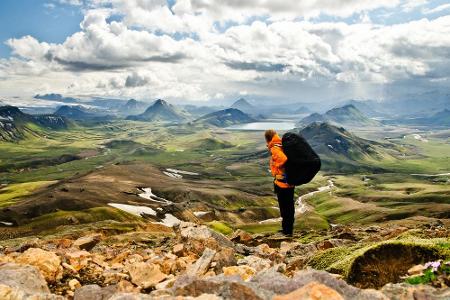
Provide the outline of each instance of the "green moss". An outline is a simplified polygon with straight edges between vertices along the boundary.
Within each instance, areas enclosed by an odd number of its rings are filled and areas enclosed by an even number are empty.
[[[17,198],[20,198],[29,195],[34,191],[40,188],[51,185],[56,181],[35,181],[31,182],[16,184],[12,184],[0,190],[0,207],[5,207],[14,204]]]
[[[405,248],[414,248],[421,249],[434,255],[443,258],[450,258],[450,250],[448,246],[450,239],[441,238],[429,239],[412,238],[400,240],[392,240],[369,244],[359,244],[328,249],[323,251],[320,251],[313,256],[308,263],[311,267],[318,269],[340,274],[347,278],[349,277],[355,262],[363,258],[367,255],[371,255],[381,249],[389,245],[397,245]]]
[[[225,223],[223,222],[217,221],[213,221],[206,224],[212,229],[216,231],[225,235],[231,234],[233,231],[233,229]]]

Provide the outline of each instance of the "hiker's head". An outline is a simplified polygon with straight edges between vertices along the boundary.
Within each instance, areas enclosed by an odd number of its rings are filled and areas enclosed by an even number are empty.
[[[276,131],[272,129],[268,129],[267,131],[266,129],[264,136],[265,134],[265,139],[267,143],[270,143],[271,142],[273,138],[277,133]]]

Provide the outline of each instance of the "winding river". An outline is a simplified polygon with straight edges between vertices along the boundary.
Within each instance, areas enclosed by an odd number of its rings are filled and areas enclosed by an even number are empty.
[[[315,191],[306,194],[299,197],[298,198],[295,204],[295,213],[296,215],[300,215],[306,213],[306,212],[311,210],[311,208],[308,204],[304,202],[304,200],[318,193],[324,192],[331,191],[334,186],[334,182],[332,180],[328,180],[328,184],[325,186],[320,187]],[[273,218],[265,220],[258,222],[261,224],[267,223],[280,222],[281,221],[281,217],[279,218]]]

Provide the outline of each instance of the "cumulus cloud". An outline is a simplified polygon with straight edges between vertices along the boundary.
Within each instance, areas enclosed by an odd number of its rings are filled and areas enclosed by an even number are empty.
[[[432,19],[425,18],[391,25],[373,24],[370,13],[373,9],[397,6],[400,11],[426,5],[424,0],[406,1],[318,1],[287,1],[279,2],[264,0],[237,1],[229,0],[223,1],[179,0],[170,8],[164,0],[90,0],[85,1],[70,1],[72,5],[83,5],[84,18],[80,25],[80,31],[70,36],[62,43],[49,43],[30,36],[8,40],[7,45],[12,49],[13,57],[0,60],[0,88],[28,81],[30,89],[50,84],[58,77],[57,92],[75,95],[110,95],[140,98],[171,98],[183,100],[198,100],[223,99],[244,91],[250,95],[265,95],[285,97],[294,97],[299,91],[335,89],[351,90],[351,86],[379,85],[394,85],[398,82],[421,81],[425,85],[431,82],[445,82],[450,76],[450,15]],[[321,21],[310,17],[325,15],[346,17],[358,14],[355,23]],[[436,7],[439,12],[447,9]]]
[[[125,87],[137,87],[144,86],[149,83],[148,79],[143,76],[140,76],[138,73],[134,72],[132,74],[127,76],[125,83]]]
[[[443,4],[438,6],[431,9],[424,9],[423,12],[425,14],[431,14],[441,12],[450,9],[450,3],[446,4]]]
[[[257,15],[267,15],[274,18],[295,18],[299,16],[308,17],[315,17],[322,14],[345,17],[367,10],[371,10],[382,7],[394,7],[401,1],[397,0],[382,0],[378,1],[364,0],[337,0],[333,1],[321,0],[304,1],[288,0],[284,1],[256,0],[239,1],[233,0],[213,0],[209,1],[199,0],[178,0],[173,9],[176,13],[204,13],[212,15],[217,19],[228,20],[240,20]]]

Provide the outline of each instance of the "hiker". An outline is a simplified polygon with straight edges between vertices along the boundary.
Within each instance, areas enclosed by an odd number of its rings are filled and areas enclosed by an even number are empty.
[[[271,153],[270,166],[272,175],[274,176],[274,190],[277,196],[280,210],[280,214],[282,218],[282,233],[286,235],[291,236],[293,232],[293,228],[295,215],[295,211],[294,194],[295,186],[291,185],[287,183],[284,165],[287,161],[287,157],[283,151],[282,144],[282,140],[275,130],[270,129],[265,131],[265,139],[267,143],[267,146]]]

